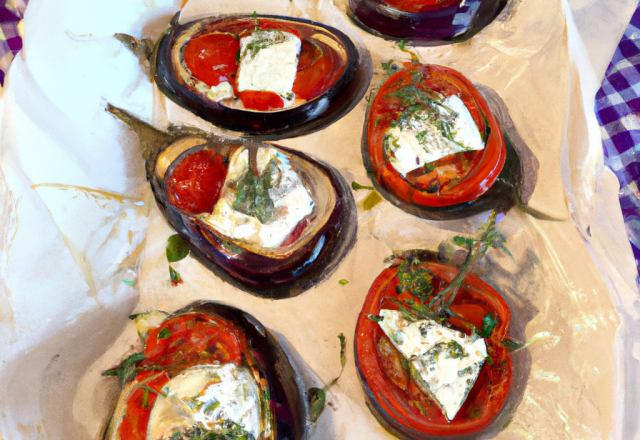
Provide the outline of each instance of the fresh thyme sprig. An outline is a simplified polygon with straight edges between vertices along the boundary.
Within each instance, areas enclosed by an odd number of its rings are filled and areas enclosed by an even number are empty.
[[[395,254],[386,262],[393,261],[398,267],[398,277],[400,282],[396,288],[397,294],[408,293],[417,298],[401,300],[394,298],[390,300],[398,305],[402,313],[411,320],[432,319],[440,322],[449,317],[459,317],[450,308],[470,268],[475,260],[483,257],[491,247],[502,250],[508,255],[513,258],[506,246],[506,239],[495,226],[496,212],[492,211],[487,222],[482,224],[480,235],[476,238],[457,236],[453,238],[453,243],[468,250],[467,254],[456,275],[445,287],[433,294],[432,274],[425,268],[420,267],[420,260],[412,254]],[[490,329],[484,329],[485,333],[492,331],[492,325]]]

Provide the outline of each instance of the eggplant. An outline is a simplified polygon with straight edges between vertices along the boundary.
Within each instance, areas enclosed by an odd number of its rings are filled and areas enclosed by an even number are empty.
[[[219,136],[195,129],[171,127],[170,132],[161,132],[123,110],[109,105],[107,110],[124,122],[139,135],[146,166],[146,172],[157,203],[165,218],[189,246],[193,256],[214,273],[239,288],[261,297],[277,299],[298,295],[332,273],[355,242],[357,223],[355,202],[349,186],[335,169],[302,153],[276,145]],[[282,234],[279,241],[273,238],[271,243],[266,243],[258,232],[248,237],[226,228],[224,212],[233,211],[238,222],[268,231]],[[306,204],[276,206],[263,185],[275,188],[274,179],[278,179],[277,188],[290,184]],[[306,209],[289,221],[289,230],[266,229],[270,222],[285,221],[278,212],[296,211],[298,205]],[[227,176],[228,170],[244,158],[247,171],[235,180]],[[268,176],[264,166],[260,173],[255,169],[268,154],[276,155],[266,165],[275,167]],[[195,174],[189,174],[192,166],[198,169]]]
[[[373,185],[380,194],[394,205],[413,215],[434,220],[447,220],[467,217],[493,209],[504,213],[519,202],[523,176],[520,160],[512,142],[493,115],[484,98],[471,82],[460,73],[450,68],[436,65],[424,65],[416,62],[404,69],[399,70],[385,81],[370,102],[362,138],[362,154],[365,167],[372,177]],[[417,106],[425,107],[428,103],[422,102],[430,93],[442,97],[459,96],[469,110],[478,128],[485,146],[483,150],[462,152],[450,155],[431,163],[416,177],[408,178],[414,171],[404,176],[391,164],[390,154],[385,147],[387,132],[405,112]],[[454,168],[455,176],[448,180],[440,179]]]
[[[369,54],[362,48],[357,48],[348,36],[339,30],[318,22],[297,18],[266,15],[254,16],[232,16],[204,18],[181,25],[177,23],[177,16],[158,42],[151,60],[154,79],[160,90],[175,103],[217,126],[249,136],[264,139],[275,139],[304,135],[324,128],[347,114],[364,95],[372,76],[372,66]],[[289,107],[262,111],[245,109],[238,99],[230,98],[219,101],[212,99],[210,85],[217,83],[219,78],[208,84],[206,78],[198,78],[187,66],[185,55],[190,43],[200,38],[219,36],[230,41],[217,43],[222,47],[231,45],[235,49],[240,43],[234,40],[242,32],[249,33],[255,29],[284,29],[299,36],[302,43],[294,92],[305,98]],[[235,95],[240,95],[232,77],[237,74],[237,69],[232,67],[221,78],[233,85]],[[225,54],[225,66],[239,64],[240,54],[239,48],[231,60],[230,54]],[[309,62],[303,66],[302,56],[309,51]],[[210,50],[211,44],[207,47],[203,42],[202,51]]]
[[[254,438],[262,440],[302,440],[306,438],[307,404],[301,384],[287,355],[273,334],[252,316],[239,309],[215,302],[198,301],[166,317],[157,325],[139,332],[143,345],[143,350],[128,357],[118,366],[104,372],[105,376],[118,376],[123,388],[103,438],[109,440],[216,438],[225,431],[235,434],[224,438]],[[161,311],[131,316],[137,323],[155,319]],[[233,394],[234,390],[242,389],[243,393]],[[246,404],[242,411],[236,410]]]
[[[365,30],[376,35],[400,39],[406,39],[413,40],[414,44],[427,45],[449,44],[468,40],[491,22],[502,11],[508,0],[470,0],[462,2],[458,0],[349,0],[349,16],[358,25]]]

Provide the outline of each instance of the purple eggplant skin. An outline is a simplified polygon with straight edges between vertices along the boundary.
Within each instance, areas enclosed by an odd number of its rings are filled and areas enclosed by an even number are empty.
[[[179,76],[171,58],[171,50],[176,39],[193,27],[228,20],[252,18],[248,16],[231,16],[206,18],[179,25],[175,18],[156,46],[155,55],[152,60],[155,81],[161,92],[178,105],[192,112],[201,118],[219,127],[241,133],[248,137],[264,140],[273,140],[306,135],[324,128],[343,117],[361,100],[369,86],[372,76],[372,63],[370,55],[365,49],[359,50],[347,35],[336,29],[318,22],[299,18],[265,15],[256,19],[270,19],[285,20],[292,23],[318,27],[337,38],[347,54],[347,64],[342,74],[335,85],[319,96],[301,105],[277,111],[264,112],[243,110],[230,108],[206,98],[183,83]]]
[[[356,239],[357,217],[355,201],[350,187],[333,167],[297,151],[273,144],[265,144],[250,140],[223,137],[197,130],[172,129],[173,134],[160,131],[124,111],[110,105],[106,109],[133,129],[140,137],[142,154],[146,162],[146,172],[159,208],[168,222],[180,235],[189,246],[194,257],[220,278],[240,289],[262,298],[279,299],[297,296],[330,276],[354,245]],[[245,250],[238,254],[219,238],[196,223],[193,218],[177,209],[168,202],[164,178],[159,178],[155,172],[157,160],[163,151],[182,138],[195,136],[205,139],[206,143],[192,147],[176,157],[166,171],[166,176],[185,157],[202,149],[223,148],[241,145],[248,147],[275,147],[290,155],[298,157],[311,163],[326,175],[336,196],[336,203],[327,221],[308,243],[283,260],[271,258]]]
[[[418,13],[411,13],[398,10],[388,5],[382,0],[349,0],[349,9],[348,14],[354,23],[370,33],[387,38],[412,40],[413,45],[428,46],[456,43],[468,40],[494,20],[507,4],[507,0],[467,0],[462,6],[460,1],[453,6],[434,11]]]

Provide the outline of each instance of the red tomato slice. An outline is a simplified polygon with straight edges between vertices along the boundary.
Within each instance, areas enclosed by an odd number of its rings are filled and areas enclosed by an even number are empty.
[[[295,29],[291,28],[289,24],[276,22],[277,21],[267,21],[259,20],[260,24],[260,29],[267,30],[279,30],[290,33],[297,36],[298,38],[302,39],[302,35],[301,32]]]
[[[239,92],[239,96],[245,108],[253,110],[264,111],[275,109],[279,109],[284,107],[284,100],[276,93],[265,91],[248,91]]]
[[[368,152],[373,175],[380,185],[406,202],[421,206],[432,207],[445,207],[476,200],[491,187],[501,172],[506,158],[506,148],[501,129],[485,101],[476,88],[460,73],[447,67],[414,63],[391,76],[382,86],[373,100],[368,116],[367,129]],[[485,119],[489,131],[484,150],[456,154],[433,163],[436,168],[437,179],[427,173],[424,178],[420,178],[420,172],[405,177],[394,169],[389,161],[384,144],[384,137],[393,120],[403,111],[402,102],[394,93],[403,87],[412,85],[417,73],[423,78],[416,86],[424,90],[430,89],[444,96],[458,95],[468,109],[482,135],[485,136]],[[439,184],[439,191],[434,192],[432,185],[436,179]]]
[[[312,100],[326,91],[337,81],[344,70],[345,65],[335,51],[327,45],[318,41],[313,43],[305,39],[302,43],[301,52],[299,58],[297,75],[292,89],[298,99]]]
[[[145,349],[146,360],[141,362],[140,366],[152,366],[169,367],[167,371],[179,371],[198,364],[216,362],[241,364],[243,352],[247,349],[243,334],[230,323],[217,317],[200,313],[191,313],[168,319],[159,327],[149,331]]]
[[[227,164],[224,156],[213,150],[201,150],[184,158],[166,177],[165,182],[169,202],[177,208],[192,214],[211,213],[218,199],[227,174]]]
[[[414,299],[411,294],[404,293],[399,296],[396,292],[396,287],[399,283],[396,266],[383,271],[374,282],[370,289],[359,317],[356,332],[356,355],[359,372],[369,394],[383,411],[385,416],[393,419],[395,428],[425,435],[418,438],[434,435],[452,436],[470,434],[482,430],[492,421],[501,409],[509,391],[512,375],[512,364],[509,352],[499,343],[506,337],[510,322],[510,310],[505,300],[490,286],[479,278],[468,274],[450,309],[463,318],[450,318],[449,322],[454,327],[470,335],[470,323],[481,329],[484,315],[493,314],[498,322],[490,337],[485,340],[492,363],[485,362],[478,378],[465,402],[454,419],[448,422],[435,402],[411,380],[407,383],[408,378],[403,374],[398,354],[378,324],[369,319],[367,315],[377,316],[382,308],[395,310],[399,307],[391,299]],[[427,261],[421,265],[432,273],[436,290],[444,282],[450,282],[459,269]]]
[[[233,83],[237,72],[236,55],[240,47],[239,41],[234,36],[221,33],[214,33],[193,38],[187,42],[184,52],[184,59],[187,67],[195,77],[206,83],[208,85],[214,87],[225,81]]]
[[[169,381],[169,377],[165,372],[153,371],[144,371],[139,373],[134,383],[138,383],[144,382],[144,385],[155,392],[139,388],[134,391],[131,394],[126,404],[126,410],[125,415],[118,429],[119,438],[122,440],[146,440],[147,431],[151,410],[158,396],[156,392],[160,392],[163,386]]]

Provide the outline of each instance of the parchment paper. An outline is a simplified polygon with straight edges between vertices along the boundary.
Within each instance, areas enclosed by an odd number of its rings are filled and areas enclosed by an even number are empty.
[[[128,314],[155,309],[173,311],[197,299],[217,300],[245,309],[278,335],[308,387],[328,382],[340,372],[338,332],[348,336],[348,361],[344,375],[328,395],[331,404],[310,432],[311,439],[392,439],[367,410],[352,356],[354,326],[367,291],[393,249],[432,248],[459,232],[471,233],[487,215],[461,221],[435,222],[417,219],[385,202],[366,212],[359,203],[358,242],[337,271],[316,287],[295,298],[279,301],[262,300],[226,285],[190,257],[176,264],[185,284],[171,287],[165,255],[166,238],[173,233],[159,213],[144,181],[143,165],[135,136],[103,110],[108,101],[162,127],[170,121],[215,129],[162,97],[141,72],[136,58],[111,37],[114,32],[156,38],[182,4],[177,0],[68,0],[31,0],[25,20],[25,49],[12,65],[1,106],[0,185],[0,429],[1,439],[98,439],[118,392],[118,382],[99,373],[119,362],[137,340]],[[539,171],[529,172],[530,206],[560,220],[538,221],[514,207],[499,223],[515,260],[493,253],[474,271],[499,290],[510,303],[516,317],[511,325],[527,340],[536,339],[525,353],[524,388],[510,423],[495,437],[502,439],[640,439],[638,420],[640,380],[640,315],[635,268],[617,201],[618,181],[602,164],[601,142],[593,110],[593,98],[613,52],[636,4],[629,0],[511,0],[497,20],[467,43],[415,50],[424,62],[443,64],[459,70],[488,93],[496,92],[511,118],[520,144],[531,150]],[[340,28],[369,48],[375,68],[372,87],[380,83],[380,61],[408,59],[394,44],[362,32],[346,19],[346,0],[190,0],[182,19],[207,11],[223,13],[274,13],[315,19]],[[280,142],[327,161],[340,170],[346,180],[368,183],[359,151],[366,104],[364,99],[348,116],[319,133]],[[355,197],[361,202],[367,192],[358,192]],[[120,281],[137,280],[134,288]]]

